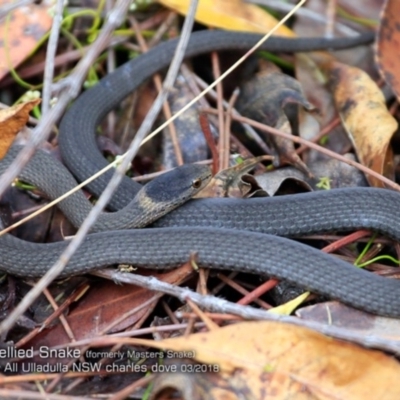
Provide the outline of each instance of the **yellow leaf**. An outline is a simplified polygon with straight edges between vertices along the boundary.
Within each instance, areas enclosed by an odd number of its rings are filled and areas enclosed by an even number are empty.
[[[267,33],[277,24],[277,20],[261,8],[251,4],[247,4],[240,0],[200,0],[195,18],[199,22],[205,25],[224,29],[260,33]],[[166,7],[170,8],[181,14],[186,15],[191,0],[157,0]],[[291,37],[296,35],[288,28],[282,25],[276,32],[277,35]]]
[[[363,70],[333,61],[327,65],[328,74],[335,104],[347,132],[354,145],[355,150],[361,163],[375,171],[389,178],[393,178],[394,173],[393,156],[390,145],[390,140],[397,129],[398,124],[387,108],[384,96],[374,81]],[[371,186],[383,187],[383,183],[376,178],[366,175]]]
[[[275,399],[287,398],[298,399],[339,399],[354,400],[375,399],[396,400],[400,399],[400,386],[397,381],[400,374],[400,365],[395,359],[380,352],[362,348],[353,344],[333,339],[305,328],[287,324],[263,321],[239,323],[206,333],[200,333],[152,343],[152,347],[168,349],[178,352],[192,352],[197,361],[219,366],[221,373],[230,374],[231,379],[239,379],[242,383],[241,392],[248,391],[246,398],[261,398],[261,393],[266,399],[268,394]]]
[[[268,310],[268,312],[275,314],[284,315],[289,315],[300,305],[305,301],[310,294],[310,292],[305,292],[293,299],[287,302],[286,303]]]

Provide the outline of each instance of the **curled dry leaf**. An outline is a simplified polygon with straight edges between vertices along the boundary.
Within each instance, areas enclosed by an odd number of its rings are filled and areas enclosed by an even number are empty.
[[[228,197],[239,198],[248,197],[260,188],[256,181],[248,172],[252,170],[256,165],[258,163],[266,160],[270,161],[273,157],[266,155],[264,156],[254,157],[246,160],[239,164],[221,171],[214,176],[210,182],[200,193],[195,196],[195,198],[224,197]]]
[[[307,191],[312,191],[312,188],[308,182],[309,179],[304,173],[293,167],[286,167],[255,176],[255,178],[260,187],[271,197],[275,195],[279,190],[284,183],[290,181],[293,186],[297,188],[299,187]]]
[[[267,68],[246,82],[242,85],[240,94],[236,103],[236,107],[241,114],[247,117],[276,128],[289,134],[292,134],[292,130],[291,125],[287,116],[293,109],[288,109],[287,106],[295,106],[294,110],[299,106],[308,111],[314,111],[314,106],[308,102],[304,95],[300,83],[293,78],[270,67]],[[311,176],[311,173],[295,151],[294,144],[292,141],[272,135],[267,135],[263,132],[260,132],[267,142],[273,151],[275,156],[274,165],[278,166],[286,162],[295,166],[300,170]]]
[[[154,343],[154,347],[179,351],[194,352],[196,360],[213,365],[218,364],[222,373],[230,374],[230,384],[234,385],[238,378],[242,377],[241,381],[246,383],[240,387],[240,393],[248,392],[245,398],[298,399],[339,399],[354,400],[375,399],[398,400],[400,396],[400,386],[398,382],[400,367],[397,361],[378,351],[368,350],[352,344],[332,339],[308,329],[281,323],[264,321],[239,323],[206,333],[195,334]]]
[[[232,30],[252,32],[266,33],[272,29],[276,25],[278,21],[265,11],[253,4],[247,4],[241,0],[201,0],[198,5],[195,20],[208,26]],[[166,7],[170,8],[181,14],[186,15],[190,4],[190,0],[157,0]],[[293,32],[285,26],[280,26],[276,32],[277,35],[284,36],[294,36]]]
[[[256,181],[265,192],[270,196],[274,196],[284,183],[289,180],[301,187],[303,189],[307,191],[348,187],[368,186],[363,173],[356,168],[338,160],[334,159],[329,160],[312,162],[308,166],[314,177],[311,179],[304,173],[292,167],[287,167],[279,169],[266,173],[255,176]],[[354,161],[355,157],[352,153],[344,155],[350,160]],[[321,188],[320,183],[326,181],[325,188]]]
[[[3,158],[6,153],[14,140],[17,134],[26,124],[29,118],[29,113],[34,107],[40,103],[40,99],[35,99],[30,101],[11,107],[7,109],[0,110],[0,159]]]
[[[399,50],[400,46],[400,2],[397,0],[387,0],[382,12],[382,14],[377,35],[377,41],[375,49],[376,53],[376,59],[380,74],[390,87],[400,101],[400,54]]]
[[[352,67],[333,61],[327,68],[331,88],[335,103],[344,126],[353,144],[360,162],[375,171],[389,178],[393,178],[393,156],[390,145],[391,138],[398,126],[397,122],[389,112],[386,106],[384,97],[381,91],[372,79],[365,73],[358,68]],[[366,176],[371,186],[382,187],[383,183],[374,177]]]
[[[19,7],[14,10],[7,16],[0,21],[0,58],[0,80],[9,72],[11,68],[15,68],[30,55],[35,48],[38,42],[51,27],[52,19],[48,12],[52,2],[40,2],[40,4],[28,4]],[[10,0],[0,0],[0,8],[4,5],[10,4]]]

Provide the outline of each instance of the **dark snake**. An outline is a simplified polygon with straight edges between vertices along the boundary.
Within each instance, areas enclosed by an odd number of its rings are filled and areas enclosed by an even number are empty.
[[[125,263],[146,268],[172,268],[186,262],[190,254],[196,252],[198,264],[204,267],[249,272],[288,280],[315,292],[325,294],[368,312],[395,317],[400,317],[400,285],[394,280],[384,278],[354,267],[343,261],[297,242],[279,236],[294,236],[331,231],[344,231],[367,228],[400,240],[400,221],[398,215],[400,195],[393,191],[370,188],[351,188],[279,197],[244,200],[236,199],[209,199],[189,201],[155,222],[151,229],[107,231],[129,227],[128,212],[122,210],[110,217],[101,217],[95,229],[102,232],[90,234],[68,264],[61,276],[83,273],[115,263]],[[101,80],[99,84],[82,94],[67,112],[61,124],[59,141],[63,159],[78,180],[83,180],[105,166],[106,162],[96,146],[95,139],[96,127],[108,112],[146,79],[168,65],[171,60],[177,41],[173,40],[162,44],[126,64]],[[43,275],[57,259],[67,243],[34,244],[6,235],[0,238],[0,268],[12,274],[35,277]],[[49,167],[43,160],[48,157],[42,152],[38,152],[20,177],[40,187],[53,198],[69,189],[75,182],[62,165]],[[187,57],[215,50],[247,50],[259,39],[258,35],[222,32],[203,32],[193,34],[188,46]],[[289,52],[353,46],[372,39],[367,36],[337,41],[271,38],[262,46],[264,50]],[[74,225],[79,225],[90,208],[90,204],[81,193],[77,193],[59,205]],[[109,204],[111,209],[118,210],[126,206],[138,193],[141,186],[126,178]],[[110,179],[109,173],[88,186],[93,193],[99,194]],[[4,170],[17,151],[14,147],[0,165],[0,173]],[[59,185],[50,182],[49,171]],[[109,226],[116,222],[117,227]]]

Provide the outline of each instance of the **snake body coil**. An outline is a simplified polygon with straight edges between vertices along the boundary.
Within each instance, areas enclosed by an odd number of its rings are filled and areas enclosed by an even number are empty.
[[[192,200],[157,221],[152,229],[126,230],[90,234],[63,272],[63,276],[87,272],[93,269],[116,263],[128,263],[143,267],[170,268],[187,261],[189,254],[196,251],[199,266],[250,272],[286,279],[313,291],[331,296],[358,308],[377,314],[400,317],[400,285],[396,282],[353,267],[347,263],[291,240],[271,235],[291,236],[336,230],[349,230],[363,227],[379,231],[400,241],[400,221],[398,215],[400,195],[392,191],[368,188],[354,188],[273,198],[244,200],[222,199]],[[169,64],[176,42],[171,41],[164,44],[121,67],[79,98],[66,114],[60,128],[60,145],[63,157],[68,166],[79,179],[84,179],[107,164],[95,144],[95,129],[104,115],[147,78]],[[16,275],[37,277],[44,274],[65,248],[68,243],[36,244],[28,243],[8,235],[0,238],[0,269]],[[214,50],[231,49],[246,50],[260,38],[256,35],[216,32],[194,34],[189,44],[188,56]],[[25,172],[27,180],[37,180],[36,184],[52,196],[57,195],[50,180],[53,175],[53,167],[43,165],[39,158],[44,156],[39,151]],[[81,193],[62,203],[62,209],[75,224],[79,224],[90,206]],[[268,50],[303,51],[326,47],[326,43],[307,47],[305,42],[272,38],[263,47]],[[111,202],[111,208],[119,209],[126,205],[141,187],[126,178]],[[64,172],[57,174],[58,191],[67,191],[75,180],[69,175],[64,179]],[[96,181],[90,188],[96,193],[101,192],[111,177],[106,175]],[[9,163],[7,159],[0,163],[0,172]],[[111,219],[125,223],[124,216]]]

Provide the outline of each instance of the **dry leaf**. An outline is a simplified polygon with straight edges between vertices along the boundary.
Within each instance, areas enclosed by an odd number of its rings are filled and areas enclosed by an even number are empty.
[[[397,122],[387,109],[384,96],[373,80],[364,72],[357,68],[334,61],[328,65],[327,71],[330,76],[330,83],[335,104],[347,132],[354,145],[355,150],[361,163],[375,171],[384,175],[391,179],[394,173],[393,162],[393,156],[390,145],[391,138],[398,126]],[[368,180],[371,186],[383,187],[382,182],[367,175]]]
[[[235,106],[240,113],[244,116],[280,130],[288,134],[292,135],[292,128],[287,116],[288,106],[290,105],[293,111],[298,106],[310,112],[314,110],[314,106],[305,98],[300,85],[295,79],[281,72],[274,67],[266,66],[266,68],[250,79],[249,79],[240,87],[240,93]],[[295,166],[300,170],[311,176],[311,173],[297,154],[295,150],[293,141],[286,139],[260,131],[259,133],[267,143],[271,150],[274,160],[273,165],[277,167],[284,163],[288,163]]]
[[[247,4],[241,0],[200,0],[195,18],[195,20],[209,26],[221,28],[230,30],[265,33],[269,31],[277,24],[277,20],[261,8],[251,4]],[[157,0],[163,5],[176,11],[181,14],[186,15],[190,4],[190,0]],[[293,32],[285,26],[281,26],[276,32],[277,35],[284,36],[294,36]]]
[[[114,326],[109,332],[113,332],[122,330],[129,326],[134,324],[150,312],[156,305],[159,299],[159,295],[153,291],[133,285],[113,285],[108,282],[100,283],[97,287],[93,287],[66,318],[69,325],[73,331],[76,340],[89,338],[104,331],[105,328],[110,326],[124,314],[128,314],[130,310],[134,309],[144,302],[154,299],[154,302],[144,309],[139,310]],[[34,348],[39,348],[40,346],[51,347],[68,343],[70,339],[61,323],[53,328],[45,330],[32,340],[30,341],[29,345]],[[162,281],[172,284],[179,285],[190,277],[193,273],[193,267],[189,264],[185,264],[184,266],[170,271],[150,274]],[[49,360],[43,359],[38,359],[37,362],[46,362]]]
[[[218,172],[211,180],[207,186],[198,194],[194,198],[224,197],[241,198],[248,197],[260,188],[252,176],[247,174],[260,162],[273,159],[274,158],[268,155],[255,157],[245,160],[241,163]]]
[[[0,110],[0,159],[4,157],[15,138],[17,134],[26,124],[29,118],[29,113],[34,107],[40,103],[40,99],[35,99],[30,101],[16,105],[7,109]]]
[[[285,182],[289,181],[301,188],[308,191],[317,190],[327,190],[320,187],[320,183],[325,181],[329,184],[329,189],[348,187],[368,186],[363,173],[356,168],[349,165],[336,159],[331,159],[327,160],[319,161],[309,163],[308,167],[311,171],[314,177],[313,179],[308,178],[305,174],[292,167],[287,167],[254,176],[260,187],[270,196],[274,196]],[[355,156],[352,154],[344,154],[350,160],[355,161]]]
[[[371,336],[379,337],[383,340],[385,339],[393,341],[395,340],[400,343],[400,320],[394,318],[382,317],[360,311],[336,301],[329,301],[304,307],[296,311],[296,315],[303,320],[309,320],[316,321],[327,324],[331,326],[344,327],[350,331],[356,331],[360,337],[366,337]]]
[[[397,97],[398,101],[400,98],[400,55],[399,51],[400,45],[400,2],[397,0],[387,0],[383,10],[377,35],[376,55],[376,59],[380,74],[390,87]]]
[[[41,2],[41,4],[30,4],[21,6],[14,10],[7,16],[0,21],[0,80],[10,71],[10,67],[15,68],[30,55],[35,48],[38,42],[50,28],[52,23],[52,19],[48,13],[49,7],[49,3]],[[10,4],[10,0],[0,0],[0,7]]]
[[[281,168],[261,174],[255,176],[255,179],[261,188],[268,196],[273,197],[281,188],[284,183],[290,182],[291,185],[296,188],[300,188],[305,191],[313,191],[311,184],[307,181],[314,180],[307,177],[304,173],[293,167],[285,167]]]
[[[332,339],[305,328],[273,322],[247,322],[229,326],[207,333],[201,333],[152,343],[153,347],[179,351],[187,351],[194,352],[196,360],[213,365],[218,364],[222,372],[230,373],[232,378],[245,377],[245,388],[250,394],[245,398],[302,399],[337,399],[356,400],[375,399],[396,400],[400,399],[400,386],[398,382],[400,366],[394,359],[378,351],[368,350],[349,343]]]

